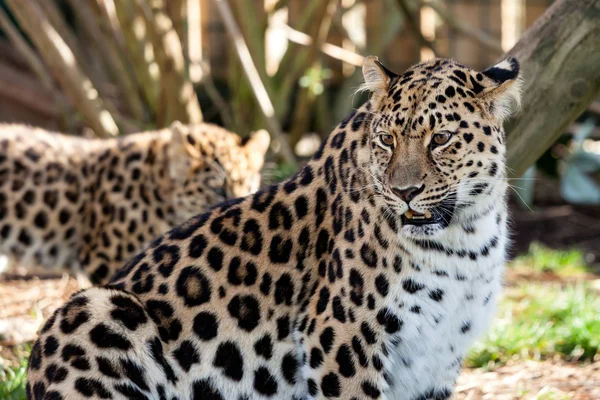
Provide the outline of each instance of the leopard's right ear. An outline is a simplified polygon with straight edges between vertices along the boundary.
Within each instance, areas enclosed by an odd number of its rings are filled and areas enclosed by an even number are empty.
[[[398,75],[387,68],[380,62],[376,56],[367,56],[363,63],[362,70],[364,79],[364,83],[360,86],[359,90],[375,93],[388,90],[391,83],[394,79],[398,78]]]

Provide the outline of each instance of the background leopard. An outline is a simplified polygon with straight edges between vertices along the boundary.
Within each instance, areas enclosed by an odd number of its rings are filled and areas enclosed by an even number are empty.
[[[439,59],[419,64],[398,77],[371,57],[364,64],[365,87],[373,93],[371,99],[338,125],[311,161],[294,177],[243,199],[232,200],[193,218],[159,238],[121,270],[109,286],[78,292],[48,320],[31,352],[27,390],[30,398],[61,399],[75,397],[157,399],[376,399],[437,400],[450,399],[466,348],[489,322],[500,289],[507,239],[507,225],[504,133],[501,125],[510,101],[518,98],[518,62],[510,58],[481,73],[449,60]]]
[[[82,270],[95,283],[105,282],[113,272],[153,238],[192,216],[225,199],[246,195],[258,189],[260,181],[260,171],[269,142],[268,134],[262,131],[244,141],[239,136],[213,125],[203,124],[190,127],[175,123],[170,129],[129,135],[118,139],[102,140],[76,138],[21,125],[0,125],[0,251],[10,264],[31,269],[39,265],[45,270],[64,268],[76,271]]]

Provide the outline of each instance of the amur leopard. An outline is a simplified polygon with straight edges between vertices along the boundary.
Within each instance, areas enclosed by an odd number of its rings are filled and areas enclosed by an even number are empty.
[[[77,138],[22,125],[0,125],[0,253],[11,267],[17,265],[31,271],[50,272],[57,269],[66,269],[89,276],[93,283],[106,283],[115,270],[141,250],[155,237],[191,217],[226,199],[248,195],[259,188],[260,172],[269,143],[268,133],[261,131],[244,141],[239,136],[214,125],[204,124],[190,126],[174,123],[170,129],[129,135],[121,138],[104,140]]]
[[[246,399],[362,399],[443,400],[451,397],[465,352],[491,319],[500,288],[507,242],[507,220],[505,164],[505,136],[502,125],[512,101],[518,99],[519,63],[511,57],[480,73],[450,60],[439,59],[418,64],[399,76],[385,68],[372,56],[364,63],[365,88],[373,92],[370,99],[336,127],[312,160],[296,176],[242,199],[231,200],[189,220],[159,238],[124,267],[109,285],[77,293],[47,321],[31,351],[27,390],[30,399],[65,399],[69,398],[241,400]]]

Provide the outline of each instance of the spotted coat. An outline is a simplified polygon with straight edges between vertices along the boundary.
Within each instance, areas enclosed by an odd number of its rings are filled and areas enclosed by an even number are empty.
[[[75,397],[161,399],[372,399],[437,400],[450,399],[467,347],[489,322],[500,289],[506,243],[505,150],[502,122],[509,99],[517,96],[518,63],[512,58],[480,73],[443,58],[418,65],[398,77],[370,57],[364,64],[365,87],[373,93],[371,99],[337,126],[311,161],[294,177],[248,197],[223,203],[209,212],[195,217],[159,238],[124,267],[110,285],[77,293],[47,322],[31,353],[27,388],[30,398],[62,399]]]

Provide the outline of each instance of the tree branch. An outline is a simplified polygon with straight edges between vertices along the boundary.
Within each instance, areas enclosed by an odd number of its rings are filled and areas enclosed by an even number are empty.
[[[410,29],[411,29],[421,45],[426,47],[432,50],[434,54],[437,54],[437,51],[433,42],[424,37],[420,29],[420,23],[417,16],[414,15],[406,1],[407,0],[395,0],[401,12],[404,16]]]
[[[111,114],[105,107],[96,90],[90,81],[80,69],[74,54],[48,20],[45,14],[36,1],[32,0],[6,0],[16,18],[21,22],[23,27],[54,73],[67,95],[71,97],[72,102],[97,135],[106,137],[118,135],[119,130]]]
[[[288,142],[283,136],[279,123],[275,116],[275,110],[252,59],[251,55],[232,13],[227,0],[214,0],[221,16],[225,24],[226,29],[234,45],[243,70],[247,77],[253,93],[258,103],[268,125],[271,134],[274,140],[278,142],[284,160],[293,166],[297,166],[297,162]]]

